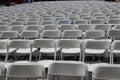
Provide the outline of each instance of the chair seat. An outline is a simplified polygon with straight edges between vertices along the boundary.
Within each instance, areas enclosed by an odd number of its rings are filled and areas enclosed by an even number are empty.
[[[6,55],[7,50],[5,49],[1,49],[0,52],[0,54],[4,54],[5,53]],[[9,53],[10,53],[16,50],[16,48],[11,48],[10,50],[9,48]]]
[[[106,51],[103,49],[95,49],[97,50],[93,49],[85,49],[85,53],[90,54],[102,54]]]
[[[113,50],[113,53],[120,53],[120,50]]]
[[[42,53],[54,53],[55,52],[55,48],[41,48],[40,51]],[[59,49],[58,47],[56,51],[60,50]]]
[[[16,51],[17,53],[30,54],[31,51],[30,48],[26,48],[24,49],[19,49]],[[32,48],[32,52],[36,51],[38,49],[36,48]]]
[[[71,54],[76,53],[80,53],[80,48],[70,48],[68,49],[62,49],[62,53],[67,54],[67,53]]]

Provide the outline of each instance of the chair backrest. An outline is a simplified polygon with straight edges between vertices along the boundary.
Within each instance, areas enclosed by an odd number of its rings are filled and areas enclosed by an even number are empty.
[[[107,24],[97,24],[96,26],[95,24],[95,29],[98,30],[102,30],[107,31],[111,29],[113,27],[111,25]]]
[[[108,19],[108,24],[111,24],[115,25],[116,24],[120,24],[120,19],[110,19],[109,21]]]
[[[29,21],[25,24],[29,26],[30,25],[39,25],[39,22],[37,21]]]
[[[43,65],[34,63],[14,63],[10,65],[7,69],[6,75],[9,80],[9,78],[12,79],[23,79],[21,78],[28,80],[25,78],[30,78],[34,79],[32,78],[39,79],[44,79],[45,75],[45,69]]]
[[[120,75],[120,65],[116,64],[103,64],[105,65],[100,65],[98,66],[93,70],[92,77],[94,80],[119,80],[120,78],[119,73]]]
[[[100,19],[93,19],[89,21],[91,22],[89,23],[94,24],[104,24],[104,20]]]
[[[112,29],[108,31],[108,37],[110,37],[114,40],[119,39],[120,37],[120,30],[118,29]]]
[[[54,38],[58,39],[61,35],[61,31],[59,30],[44,30],[42,34],[42,38]]]
[[[62,38],[67,38],[71,39],[74,38],[72,39],[82,38],[82,31],[80,30],[64,30],[62,34]]]
[[[45,25],[43,28],[43,30],[58,30],[59,26],[57,25]]]
[[[16,31],[2,31],[0,37],[0,38],[9,39],[13,39],[18,38],[18,32]]]
[[[73,24],[79,25],[80,24],[87,24],[89,22],[87,20],[83,19],[76,19],[78,20],[74,20]]]
[[[34,30],[41,31],[41,26],[39,25],[30,25],[28,26],[27,26],[26,30]]]
[[[37,48],[55,48],[55,41],[52,39],[36,39],[32,41],[32,47]]]
[[[69,76],[67,77],[73,76],[78,77],[83,76],[87,76],[88,72],[88,69],[85,63],[72,61],[56,61],[52,63],[51,64],[48,68],[48,75],[59,76]]]
[[[120,40],[116,40],[112,42],[111,47],[111,48],[116,50],[120,50],[120,46],[119,48],[120,44]]]
[[[55,24],[54,20],[43,20],[41,23],[41,25],[46,25],[51,24]]]
[[[80,40],[74,39],[60,39],[58,42],[58,47],[63,48],[80,48],[81,42]]]
[[[15,22],[11,22],[12,27],[14,25],[21,25],[25,24],[21,21],[13,21]]]
[[[8,44],[9,44],[8,47],[11,48],[31,48],[31,41],[29,40],[21,39],[18,39],[14,40],[10,40]]]
[[[78,25],[78,29],[83,31],[83,32],[87,30],[94,30],[95,25],[91,24],[80,24],[82,25]]]
[[[25,30],[25,26],[19,25],[14,25],[16,26],[12,26],[11,29],[12,31],[16,31],[21,32],[24,30]]]
[[[109,49],[110,47],[110,41],[106,40],[86,40],[85,43],[85,48],[90,49]]]
[[[6,22],[0,22],[0,25],[8,25],[8,23]]]
[[[0,49],[7,49],[7,41],[0,41]]]
[[[0,25],[0,32],[3,31],[9,31],[10,27],[7,25]]]
[[[22,31],[20,35],[21,38],[28,39],[26,38],[30,39],[39,38],[39,31],[33,30],[24,30],[26,31]]]
[[[61,31],[68,30],[75,30],[76,26],[72,24],[63,24],[65,25],[60,25],[60,29]]]
[[[105,38],[105,31],[101,30],[86,30],[84,34],[84,38],[94,39],[98,39]]]

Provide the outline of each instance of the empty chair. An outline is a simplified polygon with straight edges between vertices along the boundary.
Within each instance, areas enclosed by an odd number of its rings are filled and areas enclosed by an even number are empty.
[[[0,25],[0,32],[5,31],[7,31],[11,28],[9,26],[5,25]]]
[[[21,21],[13,21],[15,22],[11,22],[11,26],[16,25],[21,25],[25,24]]]
[[[39,25],[39,22],[37,21],[27,21],[26,25],[28,26],[31,25]]]
[[[118,40],[120,39],[120,30],[118,29],[119,30],[114,29],[110,29],[112,30],[109,30],[107,36],[108,34],[108,39],[109,37],[113,40],[111,41]]]
[[[82,19],[90,21],[91,20],[95,18],[92,16],[85,16],[83,17],[82,18]]]
[[[45,30],[43,31],[41,36],[43,37],[41,38],[46,38],[59,39],[61,36],[61,31],[59,30]]]
[[[120,75],[119,77],[120,71],[120,65],[114,64],[101,64],[103,65],[96,66],[96,67],[93,71],[92,76],[93,80],[116,80],[120,79]],[[111,74],[112,74],[112,75],[111,76]]]
[[[106,58],[108,55],[108,53],[107,53],[110,48],[110,41],[106,40],[86,40],[84,44],[83,57],[82,57],[84,62],[85,58],[86,55],[90,55],[95,56],[93,55],[104,56]]]
[[[14,21],[21,21],[24,22],[28,20],[25,18],[19,18]]]
[[[3,39],[13,39],[18,38],[18,32],[16,31],[2,31],[0,35],[0,38]]]
[[[6,76],[8,80],[20,80],[18,79],[22,80],[35,79],[33,80],[40,79],[44,80],[45,76],[45,70],[43,65],[34,63],[14,63],[12,64],[8,67],[6,72]]]
[[[68,19],[61,19],[57,21],[56,24],[60,25],[65,24],[72,24],[72,21]]]
[[[94,30],[94,26],[96,25],[90,24],[82,24],[78,25],[77,29],[78,27],[78,29],[83,31],[83,32],[87,30]]]
[[[45,54],[49,55],[53,54],[51,55],[54,56],[54,60],[56,60],[56,56],[57,54],[58,48],[56,48],[56,44],[54,40],[52,39],[36,39],[32,41],[32,48],[40,48],[39,53],[40,51],[39,55],[39,59],[41,59],[41,54]]]
[[[116,15],[112,15],[114,16],[109,16],[109,19],[120,19],[120,16]]]
[[[66,80],[64,79],[71,80],[77,80],[84,77],[87,77],[88,73],[88,69],[86,64],[81,62],[69,61],[54,61],[56,62],[52,62],[50,66],[48,68],[48,77],[49,75],[48,80],[57,80],[59,78],[61,80],[61,79]]]
[[[119,57],[120,49],[119,48],[120,44],[120,40],[116,40],[114,41],[113,41],[111,45],[111,49],[110,62],[111,63],[113,64],[114,62],[114,57],[116,54],[116,58],[117,57]],[[119,56],[117,56],[117,55],[118,55]]]
[[[87,20],[83,19],[76,19],[78,20],[74,20],[73,24],[79,25],[80,24],[87,24],[89,22]]]
[[[8,46],[9,49],[13,48],[17,48],[15,55],[17,57],[21,56],[20,55],[24,56],[22,55],[26,56],[24,55],[29,55],[29,61],[33,60],[32,59],[32,51],[33,53],[36,49],[35,48],[31,49],[31,42],[32,41],[28,40],[23,39],[25,40],[19,39],[15,39],[17,40],[10,40],[9,43],[9,48]]]
[[[106,16],[96,16],[95,19],[100,19],[104,20],[105,23],[108,19]]]
[[[91,19],[90,22],[92,24],[104,24],[104,20],[100,19]]]
[[[69,15],[68,18],[73,22],[75,20],[80,18],[80,16],[75,14],[71,14],[73,15]]]
[[[41,31],[41,26],[39,25],[30,25],[28,26],[27,26],[26,30],[32,30]]]
[[[39,18],[29,18],[28,21],[39,21]]]
[[[65,58],[63,56],[67,55],[68,57],[68,55],[71,56],[72,55],[73,57],[73,54],[76,59],[75,55],[76,56],[79,56],[79,60],[81,60],[81,50],[80,46],[81,48],[81,43],[83,43],[79,40],[75,39],[60,39],[58,42],[58,46],[61,50],[61,59]]]
[[[105,31],[101,30],[86,30],[84,34],[84,39],[103,39],[104,38],[105,40]]]
[[[0,75],[0,80],[5,80],[5,74],[6,70],[4,64],[5,63],[0,63],[0,72],[1,70]]]
[[[76,29],[76,25],[70,24],[63,24],[65,25],[60,25],[59,29],[62,31],[67,30],[75,30]]]
[[[45,25],[43,28],[43,30],[58,30],[59,26],[57,25]]]
[[[9,54],[13,53],[16,49],[14,48],[8,49],[8,41],[4,40],[1,40],[0,43],[0,55],[5,56],[5,59],[4,59],[6,63],[8,60],[8,58]]]
[[[21,38],[26,39],[32,39],[39,38],[39,31],[33,30],[24,30],[26,31],[22,31],[20,35]]]
[[[43,20],[42,22],[41,20],[41,25],[46,25],[51,24],[49,25],[54,24],[56,23],[52,20]]]
[[[73,39],[82,38],[82,31],[80,30],[64,30],[62,34],[62,38],[69,39]]]
[[[0,25],[8,25],[8,23],[6,22],[0,22]]]
[[[113,28],[112,27],[112,26],[108,24],[96,24],[95,27],[96,30],[102,30],[107,31]]]
[[[22,25],[17,25],[13,26],[10,28],[12,32],[13,31],[18,31],[19,33],[25,30],[26,27]]]
[[[108,24],[117,25],[115,24],[120,24],[120,19],[110,19],[109,21],[108,19]]]
[[[115,29],[120,29],[120,25],[118,25],[120,24],[116,25],[112,28]]]

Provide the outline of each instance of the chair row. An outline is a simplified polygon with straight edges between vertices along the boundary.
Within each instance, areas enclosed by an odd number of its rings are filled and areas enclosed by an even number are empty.
[[[5,22],[0,22],[0,25],[13,25],[11,26],[16,25],[41,25],[54,24],[60,25],[65,24],[77,24],[75,25],[84,24],[114,24],[112,25],[120,24],[120,19],[111,19],[107,21],[105,21],[101,19],[91,19],[88,23],[88,20],[84,19],[76,19],[73,21],[69,20],[71,19],[65,19],[67,18],[63,19],[60,18],[60,19],[56,21],[54,20],[45,20],[41,21],[43,20],[39,21],[15,21],[8,24],[8,23],[4,21]]]
[[[89,75],[88,67],[85,63],[81,62],[69,61],[55,61],[53,62],[52,62],[48,68],[47,77],[48,75],[47,80],[51,80],[66,79],[72,80],[75,79],[81,79],[85,80],[90,78],[88,77],[93,77],[91,78],[95,80],[100,79],[105,79],[109,80],[114,79],[118,79],[120,78],[118,74],[120,74],[120,66],[115,64],[101,64],[95,67],[93,71],[91,76],[87,76]],[[6,67],[2,64],[0,64],[0,69],[1,71],[0,76],[1,80],[13,80],[20,79],[24,80],[31,79],[35,79],[33,80],[40,79],[45,80],[46,78],[45,79],[46,74],[45,72],[45,68],[42,64],[38,63],[33,63],[26,62],[24,63],[13,63],[9,65],[9,66],[5,68]]]
[[[108,32],[106,32],[102,30],[87,30],[84,32],[83,32],[80,30],[65,30],[62,32],[59,30],[45,30],[42,32],[41,32],[34,30],[25,30],[20,33],[17,31],[3,31],[0,33],[0,37],[1,41],[3,39],[37,39],[41,38],[46,39],[79,39],[83,40],[88,39],[108,39],[112,41],[115,40],[119,40],[120,37],[119,32],[120,34],[120,30],[114,29],[110,29],[112,30],[108,30]],[[86,27],[85,29],[87,29]]]
[[[29,40],[21,39],[23,40],[16,39],[18,40],[11,40],[5,41],[7,40],[1,40],[0,42],[0,46],[1,54],[5,55],[5,61],[9,60],[8,59],[8,56],[11,55],[15,57],[22,55],[25,56],[23,55],[28,55],[29,57],[29,61],[33,60],[32,59],[32,56],[37,55],[39,56],[39,59],[41,59],[41,54],[52,55],[54,58],[55,61],[57,58],[64,59],[64,56],[79,56],[79,60],[81,61],[85,61],[85,57],[88,55],[95,56],[93,55],[104,56],[104,60],[105,59],[109,56],[110,58],[109,62],[112,63],[113,63],[113,56],[114,58],[113,54],[119,53],[119,47],[120,41],[118,40],[115,41],[111,43],[109,40],[87,40],[83,42],[83,41],[75,39],[61,39],[57,41],[52,39],[41,39]]]

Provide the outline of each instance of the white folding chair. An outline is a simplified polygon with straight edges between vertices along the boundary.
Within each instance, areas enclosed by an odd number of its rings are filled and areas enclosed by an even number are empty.
[[[116,55],[116,57],[119,57],[120,49],[119,50],[120,42],[119,40],[114,40],[116,41],[113,41],[111,45],[110,58],[110,63],[112,63],[113,65],[114,61],[114,55]]]
[[[60,25],[59,29],[62,31],[67,30],[75,30],[76,29],[76,25],[72,24],[62,24],[64,25]]]
[[[76,39],[84,37],[83,36],[83,34],[81,30],[64,30],[62,34],[62,38],[67,39]]]
[[[116,64],[102,64],[98,66],[95,67],[97,68],[94,68],[92,75],[93,80],[119,80],[120,78],[119,73],[120,75],[120,65]]]
[[[83,31],[83,32],[87,30],[94,30],[95,25],[91,24],[81,24],[77,26],[78,29]]]
[[[22,25],[14,25],[16,26],[11,26],[10,30],[13,31],[18,31],[19,33],[25,30],[26,27]]]
[[[100,19],[91,19],[90,22],[92,24],[104,24],[104,20]]]
[[[51,24],[43,26],[43,30],[58,30],[59,28],[59,26],[57,25],[49,25]]]
[[[80,24],[88,24],[88,21],[84,19],[78,19],[74,20],[73,24],[79,25]]]
[[[21,39],[18,39],[14,40],[10,40],[9,43],[8,49],[14,48],[17,48],[15,55],[15,57],[18,57],[20,55],[29,55],[29,61],[33,60],[32,59],[32,52],[33,52],[37,49],[35,48],[31,48],[31,41],[29,40]],[[9,51],[10,50],[8,50],[8,51]]]
[[[103,55],[105,57],[109,56],[108,55],[108,50],[110,50],[110,41],[108,40],[87,40],[84,42],[84,46],[83,55],[82,53],[83,57],[82,58],[84,62],[85,58],[85,54],[86,56],[88,54],[89,55],[93,55],[91,56],[96,55],[100,55],[98,56]]]
[[[20,38],[27,39],[32,39],[39,38],[39,31],[33,30],[25,30],[20,33]]]
[[[79,60],[81,60],[81,46],[82,42],[80,40],[74,39],[61,39],[58,41],[58,44],[57,48],[58,46],[61,50],[61,59],[62,61],[63,57],[65,54],[71,56],[72,55],[76,55],[79,56]],[[74,56],[74,57],[75,57],[76,56]]]
[[[45,78],[45,69],[43,65],[34,63],[12,63],[7,69],[6,74],[7,80],[26,80],[31,79],[35,80],[40,79],[44,80]]]
[[[44,30],[42,33],[42,38],[46,38],[59,39],[61,36],[61,31],[59,30]]]
[[[52,62],[50,66],[48,68],[48,80],[69,80],[67,79],[72,80],[77,80],[81,79],[82,80],[84,76],[85,77],[87,78],[88,73],[88,69],[86,64],[81,62],[69,61],[54,61],[56,62]]]
[[[58,52],[59,48],[56,48],[56,42],[52,39],[36,39],[32,41],[32,47],[35,48],[40,48],[39,53],[40,51],[39,56],[39,61],[41,58],[41,54],[46,54],[50,55],[50,54],[54,55],[54,60],[56,60],[57,50]]]
[[[18,32],[16,31],[2,31],[0,35],[0,38],[3,39],[17,39],[18,37]]]
[[[4,63],[0,63],[0,80],[5,80],[5,77],[6,71]]]

